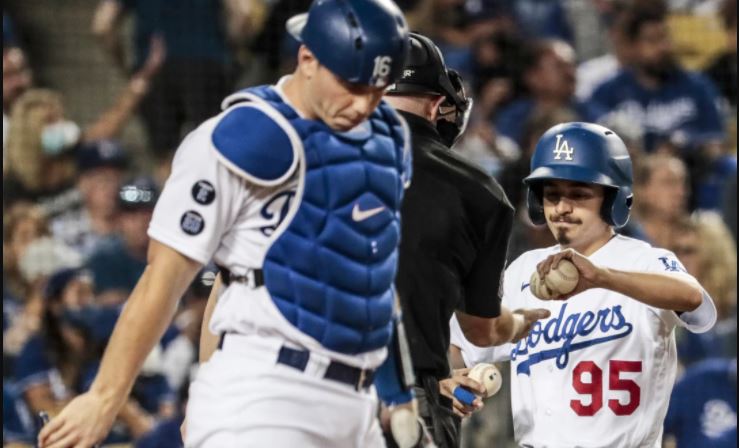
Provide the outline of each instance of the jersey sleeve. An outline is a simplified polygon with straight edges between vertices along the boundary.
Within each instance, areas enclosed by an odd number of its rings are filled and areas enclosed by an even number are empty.
[[[484,347],[477,346],[466,339],[457,320],[456,315],[453,315],[450,321],[450,344],[460,348],[463,360],[466,367],[472,367],[477,364],[482,363],[493,363],[506,361],[510,360],[510,356],[515,344],[507,343],[498,346]]]
[[[714,302],[707,292],[703,289],[703,296],[702,303],[694,311],[678,313],[671,310],[654,309],[665,322],[676,325],[681,326],[694,333],[702,333],[711,329],[715,323],[717,318],[717,313]],[[675,254],[670,251],[662,249],[655,249],[649,252],[647,263],[647,272],[658,273],[676,277],[698,284],[698,281],[691,275],[686,270]]]
[[[490,347],[479,347],[466,340],[455,314],[450,321],[450,343],[460,348],[465,365],[470,367],[483,362],[489,363],[506,361],[510,360],[510,355],[516,344],[506,343],[498,346]],[[512,309],[520,308],[522,306],[510,306],[514,300],[516,287],[515,281],[512,277],[521,263],[519,258],[510,265],[506,270],[502,279],[502,305]]]
[[[464,312],[479,317],[496,317],[500,315],[500,306],[503,295],[503,287],[509,239],[513,223],[513,209],[506,204],[501,203],[494,216],[488,223],[485,229],[484,239],[478,251],[477,256],[464,282]]]
[[[210,136],[218,117],[206,122],[188,136],[179,147],[173,161],[172,172],[165,185],[155,208],[148,232],[150,237],[170,247],[184,255],[202,264],[206,264],[218,248],[223,235],[228,231],[235,221],[247,193],[246,182],[239,178],[217,159]]]

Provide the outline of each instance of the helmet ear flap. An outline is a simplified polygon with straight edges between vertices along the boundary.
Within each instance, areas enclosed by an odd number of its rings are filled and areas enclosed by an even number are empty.
[[[615,215],[618,192],[618,190],[613,188],[604,188],[604,196],[603,203],[601,209],[601,218],[610,226],[615,226]]]
[[[616,228],[620,228],[626,225],[629,219],[631,206],[633,202],[633,193],[622,188],[615,189],[609,188],[606,192],[602,209],[602,216],[605,221]]]
[[[528,185],[527,202],[529,217],[534,225],[541,225],[546,224],[546,221],[541,194],[541,186]]]

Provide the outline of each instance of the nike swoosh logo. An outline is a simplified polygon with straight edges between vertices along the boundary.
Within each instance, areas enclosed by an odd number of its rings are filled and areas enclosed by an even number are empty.
[[[525,282],[523,282],[521,286],[521,291],[525,290],[526,288],[530,286],[530,284]]]
[[[352,210],[352,219],[356,222],[360,222],[369,218],[376,215],[386,208],[383,206],[366,210],[362,210],[359,208],[359,204],[355,204]]]

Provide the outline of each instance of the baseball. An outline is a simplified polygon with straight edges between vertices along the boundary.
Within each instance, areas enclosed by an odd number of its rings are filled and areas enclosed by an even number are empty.
[[[498,393],[502,385],[502,376],[499,370],[494,365],[485,363],[481,363],[474,366],[468,374],[468,377],[484,385],[487,392],[486,399]]]
[[[568,260],[561,259],[556,269],[551,269],[546,275],[544,280],[549,290],[555,292],[555,295],[562,295],[567,294],[573,291],[579,282],[579,272],[574,264]]]
[[[555,295],[549,288],[544,281],[542,281],[536,269],[532,274],[530,280],[530,289],[533,294],[538,298],[542,300],[549,300],[554,299]]]

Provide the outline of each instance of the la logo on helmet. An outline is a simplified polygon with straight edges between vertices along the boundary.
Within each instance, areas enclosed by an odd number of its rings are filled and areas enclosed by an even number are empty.
[[[556,136],[556,143],[555,148],[553,152],[555,156],[554,160],[560,160],[564,153],[566,161],[572,161],[573,159],[572,155],[574,154],[575,149],[574,147],[570,147],[567,141],[562,139],[563,135],[558,133]]]

